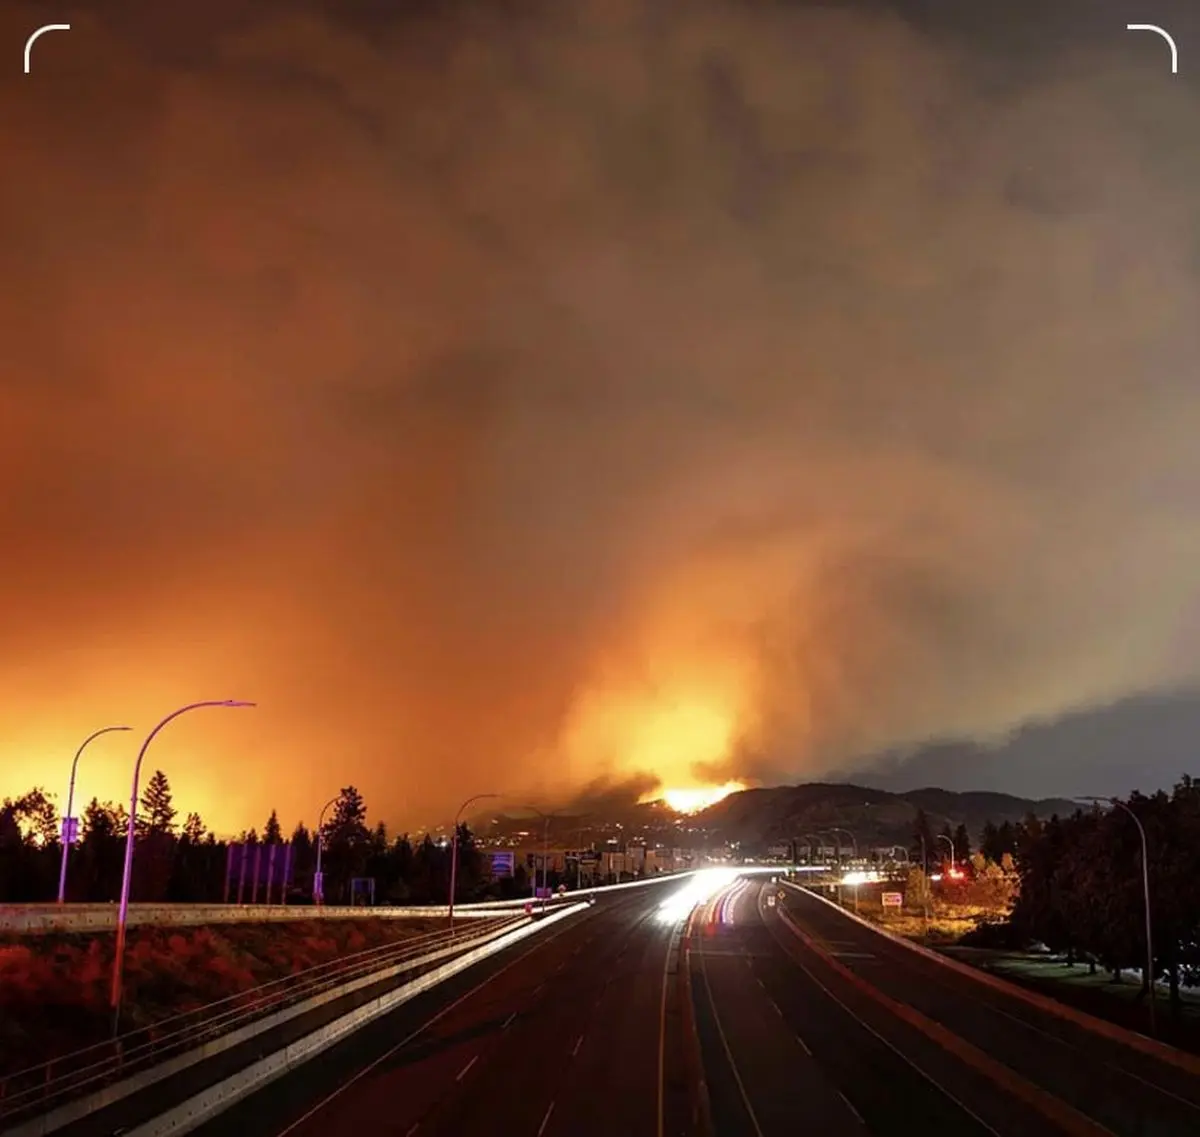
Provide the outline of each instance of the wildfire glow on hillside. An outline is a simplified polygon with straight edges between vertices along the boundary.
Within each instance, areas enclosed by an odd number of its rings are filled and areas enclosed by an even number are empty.
[[[730,781],[720,785],[685,788],[674,788],[663,791],[655,791],[650,797],[654,800],[663,800],[672,809],[679,813],[686,814],[696,813],[720,801],[730,794],[741,791],[746,788],[741,782]]]

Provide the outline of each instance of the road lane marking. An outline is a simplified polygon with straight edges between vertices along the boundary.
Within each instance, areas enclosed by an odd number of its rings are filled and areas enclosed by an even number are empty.
[[[656,1129],[657,1137],[664,1137],[665,1117],[665,1041],[667,994],[668,990],[668,971],[670,963],[673,932],[668,937],[663,967],[657,1063],[657,1110]]]
[[[812,1052],[802,1036],[796,1033],[795,1036],[797,1042],[807,1056],[812,1057]]]
[[[701,974],[716,1029],[730,1069],[742,1099],[743,1104],[757,1137],[764,1137],[763,1131],[756,1116],[724,1030],[718,1013],[707,970],[705,958],[706,953],[702,942],[698,950]],[[660,1137],[663,1133],[660,1127]]]
[[[985,986],[1010,1000],[1022,1002],[1049,1016],[1068,1022],[1087,1031],[1171,1065],[1193,1075],[1200,1075],[1200,1056],[1186,1052],[1076,1009],[1050,997],[938,953],[870,922],[859,914],[840,908],[824,896],[793,883],[785,882],[788,889],[805,900],[815,901],[894,945]]]
[[[508,1017],[502,1025],[500,1030],[504,1030],[508,1028],[517,1016],[517,1012],[513,1011]]]
[[[833,993],[813,972],[782,944],[767,918],[765,908],[760,897],[759,912],[764,924],[783,949],[788,958],[808,976],[810,980],[864,1029],[895,1054],[922,1078],[994,1137],[1002,1136],[895,1045],[876,1030]],[[775,910],[780,920],[799,936],[790,919],[777,906]],[[831,959],[830,965],[852,975],[850,971]]]
[[[566,924],[543,940],[534,939],[532,946],[505,964],[486,978],[442,1009],[405,1037],[357,1071],[302,1115],[277,1133],[275,1137],[285,1137],[310,1119],[339,1097],[348,1089],[389,1059],[447,1015],[484,989],[496,979],[512,969],[535,951],[558,939],[570,929],[580,925],[572,922]]]
[[[768,1001],[779,1017],[783,1018],[783,1013],[778,1005],[773,998],[768,998]]]
[[[584,1038],[582,1033],[577,1039],[571,1052],[571,1056],[573,1057],[577,1055]]]
[[[953,976],[975,980],[978,975],[961,973],[954,960],[944,960],[940,958],[929,961],[936,966],[914,970],[923,980],[934,983],[957,999],[967,999],[976,1005],[1015,1024],[1062,1048],[1080,1055],[1089,1065],[1095,1062],[1078,1044],[996,1004],[974,992],[964,993],[963,984],[956,985],[948,980]],[[1145,1088],[1199,1113],[1200,1104],[1115,1063],[1105,1060],[1101,1065],[1116,1076],[1130,1079]],[[884,939],[888,946],[898,949],[894,958],[902,960],[901,966],[928,959],[924,953],[909,952],[906,959],[903,953],[913,945],[898,943],[887,930],[868,925],[865,930]],[[1020,1005],[1039,1011],[1043,1010],[1038,1004],[1024,1001]],[[844,958],[853,953],[834,952],[834,954]],[[849,912],[841,912],[844,916],[861,920]],[[992,986],[982,988],[991,992]],[[865,958],[879,958],[868,954]]]
[[[478,1060],[478,1055],[474,1055],[470,1060],[458,1074],[456,1077],[456,1082],[461,1082],[465,1076]]]
[[[1113,1137],[1112,1131],[1069,1104],[1033,1083],[954,1033],[945,1026],[882,992],[820,948],[790,917],[780,917],[792,933],[823,959],[826,965],[897,1018],[912,1027],[1011,1094],[1075,1137]],[[849,1010],[806,966],[797,964],[836,1001]],[[908,1062],[934,1084],[939,1084],[907,1058]],[[950,1097],[949,1092],[939,1085],[939,1089]],[[859,1018],[878,1037],[882,1037]],[[952,1098],[969,1113],[966,1106]],[[903,1055],[899,1049],[892,1046],[896,1053]]]
[[[860,1124],[865,1126],[865,1121],[857,1109],[845,1094],[840,1090],[835,1090],[848,1110]]]
[[[412,1125],[406,1133],[404,1137],[412,1137],[413,1134],[415,1134],[419,1127],[420,1123],[419,1121]]]
[[[545,984],[544,982],[538,984],[538,986],[534,988],[531,994],[533,996],[535,996],[544,988]]]
[[[542,1137],[554,1108],[555,1102],[552,1100],[547,1108],[546,1112],[537,1131],[537,1137]]]

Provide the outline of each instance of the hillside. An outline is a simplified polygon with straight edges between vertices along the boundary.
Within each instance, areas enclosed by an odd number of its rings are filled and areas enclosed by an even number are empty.
[[[954,792],[933,787],[897,793],[850,784],[811,783],[802,785],[755,789],[733,794],[689,819],[689,825],[704,831],[709,841],[739,842],[747,851],[836,825],[851,830],[862,847],[910,842],[918,809],[924,809],[935,831],[946,825],[965,824],[974,842],[985,822],[1019,821],[1032,812],[1042,817],[1072,812],[1078,805],[1064,798],[1033,800],[995,792]]]

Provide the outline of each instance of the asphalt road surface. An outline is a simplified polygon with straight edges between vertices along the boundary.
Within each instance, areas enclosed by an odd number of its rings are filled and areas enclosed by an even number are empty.
[[[863,927],[819,899],[758,881],[742,880],[695,914],[687,956],[713,1126],[718,1137],[773,1137],[785,1134],[853,1135],[999,1137],[1179,1137],[1200,1135],[1200,1082],[1191,1074],[1104,1038],[942,966]]]
[[[390,1137],[660,1137],[683,1133],[687,1124],[670,1094],[662,1094],[664,1118],[660,1131],[660,1046],[665,1070],[682,1061],[682,1044],[663,1036],[663,990],[671,928],[657,919],[657,907],[680,883],[667,882],[599,899],[589,912],[568,918],[403,1006],[195,1130],[200,1137],[337,1137],[367,1133]]]

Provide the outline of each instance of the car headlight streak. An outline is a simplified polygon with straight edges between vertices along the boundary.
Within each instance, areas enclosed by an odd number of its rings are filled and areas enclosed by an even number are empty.
[[[720,868],[697,871],[685,885],[660,903],[657,913],[657,919],[666,925],[684,920],[697,905],[705,903],[736,880],[739,874],[737,870]]]

